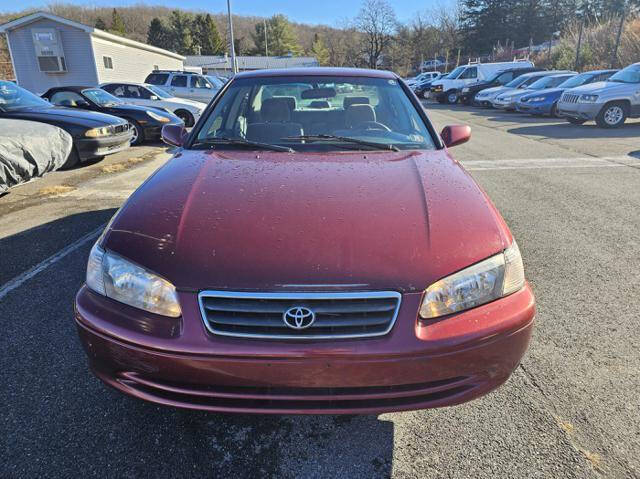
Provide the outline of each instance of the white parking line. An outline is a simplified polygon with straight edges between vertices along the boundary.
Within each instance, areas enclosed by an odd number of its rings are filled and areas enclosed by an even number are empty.
[[[104,229],[107,223],[105,223],[64,248],[38,264],[9,281],[0,287],[0,300],[9,293],[50,266],[93,239],[97,238]]]
[[[550,158],[528,159],[490,160],[470,160],[461,162],[468,171],[501,170],[536,169],[586,168],[613,168],[629,166],[640,166],[640,161],[634,157],[625,156],[623,157],[612,157],[596,158],[592,157],[576,158]]]

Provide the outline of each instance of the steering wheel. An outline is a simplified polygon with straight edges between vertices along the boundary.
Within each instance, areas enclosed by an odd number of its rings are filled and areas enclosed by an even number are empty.
[[[361,130],[380,130],[388,132],[392,131],[390,129],[390,128],[383,124],[375,121],[366,121],[360,123],[356,125],[354,129]]]

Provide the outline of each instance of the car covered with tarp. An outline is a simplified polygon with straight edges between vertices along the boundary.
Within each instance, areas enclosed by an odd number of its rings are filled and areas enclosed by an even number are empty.
[[[58,127],[42,123],[22,120],[0,119],[0,194],[12,187],[60,168],[67,160],[72,150],[73,140],[70,134]]]

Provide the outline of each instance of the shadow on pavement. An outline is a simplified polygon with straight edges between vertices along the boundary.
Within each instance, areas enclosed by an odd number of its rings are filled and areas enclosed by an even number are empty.
[[[0,286],[64,248],[76,240],[109,220],[115,213],[115,208],[101,210],[75,214],[60,218],[50,222],[30,228],[10,236],[0,239]]]
[[[373,416],[285,416],[217,414],[159,406],[126,396],[104,385],[89,372],[85,354],[78,340],[73,317],[73,298],[84,281],[87,257],[92,245],[89,241],[2,298],[3,333],[0,337],[0,361],[3,365],[3,379],[0,384],[0,427],[5,446],[5,459],[0,462],[0,477],[270,477],[390,477],[394,442],[394,424]],[[0,240],[4,275],[13,276],[57,251],[108,220],[116,210],[105,209],[68,216]],[[19,263],[5,270],[7,255]]]
[[[617,129],[606,129],[600,128],[594,124],[587,124],[578,126],[567,123],[559,123],[561,124],[525,126],[506,130],[510,133],[521,135],[541,136],[558,139],[606,139],[637,138],[640,134],[640,123],[628,123]]]

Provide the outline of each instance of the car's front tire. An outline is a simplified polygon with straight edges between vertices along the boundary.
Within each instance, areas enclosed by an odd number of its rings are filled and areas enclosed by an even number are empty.
[[[446,95],[446,103],[449,104],[456,104],[458,101],[458,96],[457,92],[453,91],[449,91]]]
[[[75,146],[73,146],[70,153],[65,162],[59,169],[62,170],[66,170],[71,169],[75,167],[79,164],[80,160],[78,152]]]
[[[587,121],[574,118],[566,118],[567,121],[573,125],[582,125]]]
[[[140,145],[144,140],[144,132],[141,126],[136,122],[132,120],[130,123],[133,134],[130,145],[135,146]]]
[[[195,120],[193,116],[189,111],[185,110],[177,110],[173,113],[182,120],[185,125],[185,127],[191,127],[195,124]]]
[[[622,102],[613,102],[605,105],[601,110],[596,118],[596,122],[599,127],[609,129],[621,127],[625,122],[628,115],[628,108],[626,104]]]

